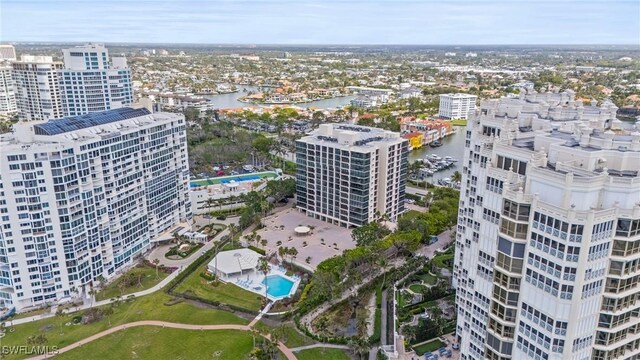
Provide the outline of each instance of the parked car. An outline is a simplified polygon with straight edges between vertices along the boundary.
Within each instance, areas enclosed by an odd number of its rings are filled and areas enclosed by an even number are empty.
[[[222,220],[222,221],[226,220],[226,216],[224,215],[219,215],[221,216],[217,216],[216,219],[218,220]]]
[[[405,202],[408,204],[414,204],[415,202],[415,200],[411,199],[405,199]]]

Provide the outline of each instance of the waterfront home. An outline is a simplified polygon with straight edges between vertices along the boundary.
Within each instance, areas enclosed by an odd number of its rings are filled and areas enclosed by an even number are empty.
[[[412,150],[420,148],[425,144],[424,141],[424,134],[419,132],[412,132],[404,134],[401,136],[409,141],[409,150]]]

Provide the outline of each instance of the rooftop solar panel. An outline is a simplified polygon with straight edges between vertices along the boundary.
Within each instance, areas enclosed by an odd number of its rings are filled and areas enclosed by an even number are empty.
[[[121,108],[99,112],[90,113],[83,115],[51,120],[46,123],[34,125],[35,135],[55,135],[105,124],[142,116],[150,114],[148,110],[144,108],[137,109],[129,108]]]

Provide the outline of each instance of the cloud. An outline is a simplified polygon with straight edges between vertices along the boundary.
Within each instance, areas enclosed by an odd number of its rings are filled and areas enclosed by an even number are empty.
[[[566,44],[587,43],[610,44],[640,44],[640,1],[511,0],[440,0],[326,0],[218,0],[214,1],[196,0],[171,1],[167,0],[105,0],[101,2],[86,0],[2,0],[0,19],[1,41],[74,41],[200,43],[253,43],[394,44],[522,44],[545,43]]]

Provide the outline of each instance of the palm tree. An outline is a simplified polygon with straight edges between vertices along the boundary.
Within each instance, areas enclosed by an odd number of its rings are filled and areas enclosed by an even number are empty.
[[[384,256],[385,255],[381,255],[378,261],[378,265],[382,267],[383,271],[383,278],[381,286],[381,290],[383,289],[385,284],[386,278],[386,270],[387,262]]]
[[[353,338],[349,341],[349,345],[354,353],[358,355],[361,360],[365,354],[368,353],[370,349],[370,345],[368,341],[364,337],[358,336],[360,337]]]
[[[111,325],[110,317],[114,312],[113,306],[109,306],[102,309],[102,314],[107,317],[109,325],[110,327]]]
[[[158,272],[158,266],[160,262],[157,258],[152,261],[152,262],[155,266],[156,274],[156,278],[158,278],[159,277]]]
[[[231,241],[232,248],[233,248],[234,240],[235,235],[238,230],[238,226],[235,224],[230,224],[228,227],[230,237]]]
[[[462,180],[462,176],[460,172],[459,171],[455,171],[452,175],[451,180],[454,182],[460,182]]]
[[[328,333],[329,326],[329,322],[326,316],[327,315],[321,315],[316,322],[316,329],[318,333],[321,337],[326,337]]]
[[[228,198],[228,204],[230,205],[231,209],[230,209],[233,213],[235,216],[236,212],[236,207],[234,206],[237,199],[237,196],[235,195],[230,195]]]
[[[209,226],[211,223],[212,218],[211,213],[212,208],[216,203],[217,202],[215,199],[211,198],[207,198],[205,201],[205,205],[208,209],[209,221]]]
[[[90,308],[92,308],[94,299],[97,292],[94,288],[91,288],[88,292],[88,293],[90,297]]]
[[[265,300],[267,300],[267,290],[266,277],[270,270],[270,266],[266,257],[265,258],[264,256],[259,258],[257,268],[258,271],[263,273],[265,277]]]
[[[294,247],[292,247],[288,252],[292,257],[292,262],[296,258],[298,254],[298,250]]]
[[[33,346],[42,346],[47,345],[48,341],[47,337],[43,334],[38,334],[40,335],[29,336],[27,340],[27,344]]]
[[[102,287],[105,281],[105,279],[103,275],[98,275],[96,278],[97,283],[98,281],[98,287]]]
[[[56,318],[61,319],[60,324],[60,335],[62,335],[62,324],[64,324],[64,309],[60,307],[59,306],[57,311],[56,309]]]

